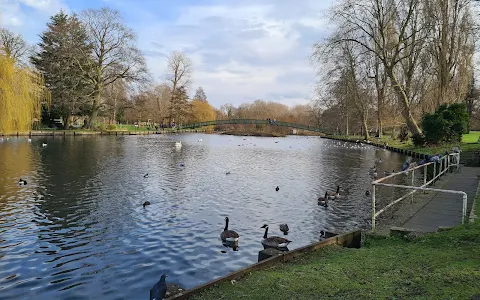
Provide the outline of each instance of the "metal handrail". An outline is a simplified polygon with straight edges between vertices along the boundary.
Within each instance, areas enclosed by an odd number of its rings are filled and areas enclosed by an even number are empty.
[[[460,157],[460,153],[454,153],[443,156],[438,162],[430,162],[416,167],[392,174],[388,176],[379,179],[372,182],[372,230],[375,230],[376,222],[376,218],[392,206],[418,191],[417,190],[442,192],[454,194],[461,194],[463,197],[462,220],[462,224],[464,223],[466,214],[467,204],[467,195],[465,192],[461,191],[446,190],[442,189],[426,188],[426,186],[434,182],[438,178],[448,171],[452,167],[459,167]],[[376,203],[376,185],[380,186],[404,188],[405,189],[411,189],[412,191],[405,195],[395,200],[377,212],[375,207]],[[407,174],[412,171],[412,186],[381,183],[387,179],[392,178],[401,174]],[[424,168],[423,185],[419,187],[414,187],[415,170],[419,169]],[[433,178],[427,182],[427,172],[430,165],[434,166]],[[455,163],[451,163],[451,157],[455,157]],[[437,164],[439,164],[439,171],[437,175]]]

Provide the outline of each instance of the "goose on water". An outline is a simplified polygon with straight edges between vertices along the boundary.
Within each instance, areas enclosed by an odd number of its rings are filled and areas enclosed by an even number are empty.
[[[142,177],[147,178],[148,178],[149,174],[147,173]]]
[[[175,142],[175,146],[178,148],[182,147],[182,145],[181,141],[179,142]]]
[[[159,281],[154,285],[150,291],[150,300],[161,300],[165,297],[166,291],[167,293],[166,277],[169,277],[165,274],[162,274],[162,275]]]
[[[278,248],[276,249],[282,248],[286,248],[291,241],[285,238],[277,236],[274,236],[268,237],[268,226],[269,225],[265,224],[260,228],[265,228],[265,232],[263,237],[262,244],[265,248]]]
[[[148,201],[145,201],[143,204],[144,209],[146,206],[152,204]]]
[[[229,218],[227,217],[225,217],[225,227],[223,231],[220,236],[221,240],[224,242],[237,242],[239,238],[239,236],[237,232],[228,229],[229,223]]]
[[[282,231],[285,235],[288,234],[289,229],[288,224],[280,224],[279,227],[280,227],[280,231]]]
[[[20,178],[18,182],[19,185],[27,185],[27,181],[21,178]]]
[[[328,192],[326,192],[324,197],[323,198],[321,197],[316,201],[318,201],[318,205],[326,207],[328,207]]]
[[[365,196],[368,196],[366,197],[370,196],[370,192],[368,189],[365,193]]]
[[[330,200],[334,200],[340,198],[340,186],[337,186],[337,189],[335,193],[331,192],[329,192],[327,191],[329,201]]]
[[[28,138],[27,141],[30,142],[33,140],[30,138]]]
[[[42,143],[42,147],[46,147],[48,145],[46,143]]]
[[[277,191],[279,191],[279,187],[278,186],[274,189]]]
[[[231,172],[229,171],[227,171],[226,174],[227,175],[231,174]]]

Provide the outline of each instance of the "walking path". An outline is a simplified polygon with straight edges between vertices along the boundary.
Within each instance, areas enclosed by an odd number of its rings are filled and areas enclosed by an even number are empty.
[[[431,196],[431,200],[402,225],[403,228],[426,232],[433,232],[437,231],[439,226],[450,227],[460,225],[462,218],[462,196],[438,192]],[[446,176],[448,181],[441,189],[463,191],[467,193],[467,215],[464,221],[468,222],[468,216],[475,198],[479,181],[480,172],[480,168],[466,167],[462,166],[459,172],[454,171]]]

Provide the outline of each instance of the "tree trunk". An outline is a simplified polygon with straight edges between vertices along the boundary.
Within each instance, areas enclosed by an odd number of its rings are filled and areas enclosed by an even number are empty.
[[[102,89],[100,85],[98,85],[95,92],[93,100],[92,110],[91,111],[89,120],[87,126],[90,129],[92,129],[95,123],[94,123],[96,119],[98,114],[99,104],[101,100],[101,95]]]
[[[384,97],[385,89],[383,88],[379,88],[377,91],[377,112],[378,132],[378,136],[380,139],[383,135],[383,123],[382,119],[383,117],[383,113],[382,115],[383,109]]]
[[[349,117],[348,106],[346,106],[346,134],[344,135],[349,136]]]
[[[364,132],[364,136],[365,140],[369,140],[370,137],[368,128],[367,119],[365,115],[364,116],[362,119],[362,127]]]
[[[415,120],[411,112],[410,103],[408,97],[403,88],[394,76],[392,67],[386,70],[393,85],[393,89],[397,96],[402,108],[402,114],[406,122],[408,128],[411,133],[414,134],[423,136],[422,131]]]

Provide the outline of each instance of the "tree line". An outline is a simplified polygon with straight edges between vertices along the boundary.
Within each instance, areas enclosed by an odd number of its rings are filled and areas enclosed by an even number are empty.
[[[154,85],[143,55],[137,45],[137,38],[135,32],[127,26],[119,12],[109,8],[100,9],[89,9],[69,15],[62,11],[52,16],[40,36],[40,43],[34,47],[30,45],[19,35],[4,28],[0,29],[0,55],[10,60],[18,70],[29,70],[41,76],[42,82],[49,92],[51,101],[40,101],[40,107],[35,110],[45,124],[53,125],[54,120],[62,119],[65,130],[78,118],[84,120],[83,128],[95,128],[97,121],[101,116],[110,123],[125,122],[133,122],[149,119],[154,123],[168,125],[189,120],[202,121],[215,117],[214,109],[208,102],[205,92],[199,86],[193,99],[189,99],[188,94],[192,85],[191,78],[193,67],[192,61],[182,52],[173,51],[168,58],[167,79],[159,85]]]
[[[475,88],[473,58],[478,38],[478,25],[475,21],[473,2],[469,0],[440,0],[434,1],[412,0],[340,0],[330,9],[329,14],[333,30],[327,39],[316,44],[311,58],[318,71],[319,77],[317,104],[326,108],[323,114],[323,121],[334,130],[347,135],[359,130],[369,139],[371,131],[381,137],[386,127],[404,129],[414,136],[424,136],[419,122],[424,114],[431,113],[443,104],[464,103],[471,118],[478,114],[478,93]]]

